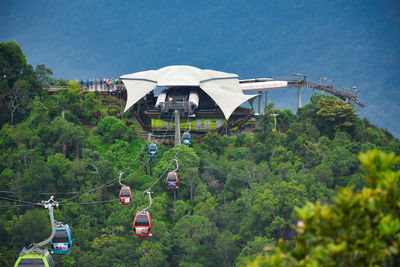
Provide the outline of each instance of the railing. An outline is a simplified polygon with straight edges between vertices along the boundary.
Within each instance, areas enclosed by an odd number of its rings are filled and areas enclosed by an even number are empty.
[[[98,92],[96,91],[103,92],[114,92],[119,91],[126,90],[125,86],[122,84],[109,84],[111,85],[103,84],[88,84],[90,85],[85,84],[81,84],[80,87],[82,92]],[[43,90],[46,90],[50,92],[55,92],[59,90],[68,89],[68,86],[45,86],[47,87],[42,87]]]
[[[112,92],[126,90],[126,89],[123,83],[119,84],[114,83],[112,84],[108,84],[102,83],[104,84],[97,83],[93,83],[95,84],[88,84],[90,85],[85,84],[81,85],[82,92],[83,91],[94,92],[98,91],[105,92]]]
[[[333,86],[329,85],[323,85],[305,81],[303,80],[299,81],[289,82],[290,85],[294,87],[304,87],[311,88],[327,92],[338,97],[343,100],[349,100],[361,106],[361,107],[365,107],[365,103],[364,105],[356,96],[334,88]]]
[[[65,86],[48,86],[44,87],[41,89],[46,90],[50,92],[55,92],[59,90],[67,89],[69,87]]]

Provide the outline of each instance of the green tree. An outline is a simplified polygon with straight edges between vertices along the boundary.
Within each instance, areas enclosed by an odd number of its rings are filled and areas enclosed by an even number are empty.
[[[391,266],[398,266],[400,262],[400,205],[400,189],[399,185],[400,173],[391,171],[400,161],[400,157],[396,157],[394,153],[387,154],[374,150],[364,153],[360,153],[359,158],[362,168],[366,173],[366,181],[369,187],[364,187],[361,191],[355,192],[350,188],[343,188],[335,198],[333,204],[321,204],[318,200],[315,204],[309,203],[296,211],[300,219],[295,228],[298,235],[296,239],[296,247],[291,250],[291,244],[280,240],[278,247],[269,254],[259,257],[249,265],[254,266],[280,266],[284,265],[297,266]]]
[[[140,254],[139,265],[142,266],[168,266],[166,262],[166,256],[167,256],[163,251],[163,245],[159,242],[144,241],[140,246],[136,248],[136,252],[139,256]]]
[[[331,122],[336,126],[340,128],[344,128],[353,126],[355,119],[357,116],[355,113],[354,105],[348,103],[336,98],[324,98],[319,101],[320,106],[316,114],[327,120]]]
[[[0,42],[0,125],[7,121],[11,121],[11,125],[17,120],[21,119],[23,115],[27,114],[28,103],[36,95],[40,92],[40,88],[33,70],[33,67],[27,63],[25,56],[18,44],[14,41],[10,42],[11,43]],[[18,110],[18,116],[16,116]]]
[[[40,64],[36,66],[35,71],[34,71],[37,78],[38,82],[41,87],[48,86],[50,85],[50,76],[54,74],[53,73],[52,70],[46,67],[45,64]]]
[[[215,244],[215,248],[217,252],[217,255],[220,260],[221,264],[221,266],[232,266],[238,251],[239,250],[236,244],[236,242],[239,237],[238,235],[235,235],[228,231],[218,233]]]
[[[50,224],[49,213],[47,210],[34,209],[28,211],[23,215],[17,216],[13,216],[12,221],[9,222],[7,229],[11,237],[11,242],[10,246],[15,246],[21,248],[30,244],[34,243],[38,243],[46,239],[50,236],[51,232],[51,228]]]
[[[263,251],[265,247],[270,246],[274,246],[275,242],[275,240],[270,238],[258,236],[255,236],[253,240],[247,242],[246,246],[242,249],[236,261],[237,265],[242,265],[245,261],[254,260],[259,253],[263,252]]]
[[[68,147],[73,147],[75,151],[75,156],[79,158],[79,145],[85,136],[85,132],[83,128],[73,123],[68,121],[61,117],[56,117],[50,124],[51,128],[50,129],[54,135],[52,136],[56,138],[54,146],[61,148],[65,158],[67,155]]]
[[[175,160],[175,158],[178,162],[178,167],[179,183],[187,188],[191,201],[196,195],[196,190],[198,185],[202,182],[199,177],[198,171],[200,162],[200,159],[193,149],[187,146],[183,145],[179,145],[170,149],[164,153],[162,159],[158,163],[154,170],[155,175],[159,177],[163,174],[167,176],[167,171],[171,171],[175,170],[177,166]],[[165,177],[163,180],[165,181]]]
[[[19,80],[14,83],[12,90],[9,92],[8,96],[9,100],[7,105],[11,115],[10,121],[13,125],[15,116],[17,113],[17,111],[24,112],[27,105],[27,99],[29,99],[29,91],[31,88],[31,86],[29,82],[25,80]]]
[[[107,116],[100,120],[98,125],[97,130],[98,133],[103,136],[105,142],[110,144],[115,142],[115,139],[119,139],[127,141],[131,141],[133,137],[133,129],[128,128],[122,121],[114,117],[110,116]]]
[[[202,264],[199,266],[213,266],[213,252],[214,242],[217,232],[216,226],[205,217],[196,215],[186,215],[179,220],[175,225],[173,229],[173,236],[174,244],[177,248],[175,257],[176,262],[178,265],[192,263]]]

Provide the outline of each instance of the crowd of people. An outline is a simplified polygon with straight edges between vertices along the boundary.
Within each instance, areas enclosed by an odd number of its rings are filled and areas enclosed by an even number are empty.
[[[85,81],[81,79],[80,83],[82,90],[95,91],[112,91],[117,90],[124,86],[121,80],[119,79],[98,78],[94,78],[94,79]]]

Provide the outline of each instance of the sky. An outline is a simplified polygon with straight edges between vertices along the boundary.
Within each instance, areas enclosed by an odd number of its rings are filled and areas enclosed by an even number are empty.
[[[48,1],[40,0],[0,0],[0,42],[16,41],[26,55],[28,63],[33,65],[44,64],[53,71],[56,78],[75,79],[92,79],[96,77],[116,78],[125,74],[179,64],[190,65],[200,68],[236,73],[242,79],[266,77],[271,78],[288,77],[294,72],[307,74],[309,81],[319,82],[319,77],[326,77],[334,80],[333,85],[339,89],[357,86],[359,99],[367,106],[359,109],[358,115],[366,117],[379,127],[387,129],[400,138],[400,91],[398,87],[400,80],[400,1],[332,1],[292,1],[286,0],[248,1],[172,0],[168,1],[76,0],[65,1],[59,0]],[[268,94],[277,108],[296,110],[298,90],[290,88]],[[313,89],[302,89],[302,104],[308,103]]]

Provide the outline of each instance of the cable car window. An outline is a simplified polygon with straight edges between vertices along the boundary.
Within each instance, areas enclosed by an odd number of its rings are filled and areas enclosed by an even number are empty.
[[[184,135],[183,138],[185,140],[189,140],[189,136],[188,135]]]
[[[46,258],[48,263],[49,267],[54,267],[55,266],[52,258],[50,254],[48,254]]]
[[[149,222],[147,216],[145,215],[138,215],[136,219],[135,226],[149,226]]]
[[[121,191],[121,197],[129,197],[130,195],[130,194],[129,190],[125,189]]]
[[[18,265],[19,266],[24,266],[41,267],[45,267],[45,265],[43,259],[30,259],[24,258],[23,260],[22,258]]]
[[[68,235],[66,230],[57,230],[52,241],[54,242],[52,243],[69,243]]]
[[[167,178],[167,181],[170,181],[175,182],[176,180],[176,176],[173,174],[169,174]]]
[[[150,146],[150,151],[156,151],[156,146]]]

